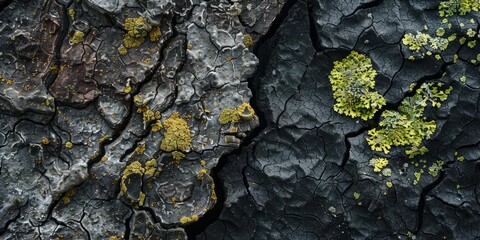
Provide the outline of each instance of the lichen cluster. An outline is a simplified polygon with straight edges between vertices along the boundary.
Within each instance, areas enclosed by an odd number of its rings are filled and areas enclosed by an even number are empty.
[[[150,23],[149,25],[144,17],[140,17],[136,18],[127,18],[123,24],[124,28],[128,31],[124,37],[124,46],[127,48],[131,48],[140,46],[142,42],[143,43],[151,28]]]
[[[436,50],[445,51],[447,48],[450,40],[456,36],[452,36],[448,38],[442,38],[445,32],[444,28],[439,28],[437,31],[437,37],[433,37],[427,33],[417,32],[415,36],[411,33],[405,34],[402,40],[402,43],[407,46],[408,46],[411,51],[417,52],[423,48],[427,48],[427,55],[428,51],[432,51],[437,52]]]
[[[373,158],[370,160],[370,164],[373,168],[374,166],[374,172],[381,172],[383,168],[385,168],[388,164],[388,160],[385,158]]]
[[[382,95],[375,91],[374,92],[376,71],[373,69],[371,61],[368,57],[353,50],[348,56],[340,61],[334,61],[334,67],[329,76],[333,92],[333,96],[336,102],[334,106],[334,110],[339,113],[354,118],[359,117],[364,120],[371,119],[380,108],[386,104],[385,100]]]
[[[440,2],[438,9],[439,9],[439,13],[441,17],[450,17],[456,14],[458,14],[462,16],[468,14],[466,13],[474,12],[478,12],[480,9],[480,1],[478,0],[446,0],[448,1],[444,1]]]
[[[477,21],[473,17],[467,22],[462,18],[456,19],[451,17],[458,15],[462,16],[479,11],[480,0],[449,0],[440,2],[438,9],[439,15],[443,18],[439,26],[434,32],[428,33],[430,30],[426,24],[421,32],[417,31],[416,36],[412,33],[406,33],[402,39],[402,42],[411,52],[416,53],[408,57],[409,60],[416,60],[416,58],[423,58],[427,56],[434,56],[436,60],[443,60],[448,61],[453,58],[453,63],[457,62],[459,58],[456,51],[447,51],[448,55],[453,53],[453,56],[446,55],[442,55],[449,46],[457,46],[457,44],[449,44],[457,41],[461,45],[469,48],[474,49],[480,37],[477,28]],[[480,52],[473,52],[469,61],[474,64],[480,63]],[[465,76],[461,76],[459,81],[463,83],[467,80]]]
[[[75,31],[71,39],[71,44],[74,45],[82,43],[84,40],[84,33],[81,31]]]
[[[131,185],[131,175],[139,175],[142,180],[144,176],[148,178],[154,176],[157,171],[157,167],[158,165],[156,159],[151,159],[145,163],[145,168],[139,161],[135,161],[126,166],[122,174],[121,181],[120,191],[120,195],[131,201],[132,204],[136,206],[143,206],[146,195],[142,191],[137,189],[142,189],[142,186],[133,186],[134,190],[135,191],[139,190],[139,194],[138,198],[132,198],[134,197],[127,194],[129,185]]]
[[[176,160],[180,160],[184,156],[182,152],[188,152],[191,146],[191,142],[190,129],[185,119],[182,118],[178,112],[174,112],[170,117],[165,120],[163,124],[164,132],[164,137],[162,140],[160,148],[164,151],[168,152],[172,152],[172,154]]]
[[[254,110],[249,103],[248,103],[243,102],[239,107],[232,109],[225,109],[220,113],[219,120],[221,124],[233,123],[237,123],[244,119],[248,120],[249,119],[256,118],[255,112]]]
[[[453,88],[451,87],[441,90],[444,86],[440,83],[426,83],[421,85],[416,91],[415,95],[407,98],[403,100],[397,111],[393,110],[387,110],[382,113],[379,127],[369,130],[367,141],[373,151],[380,151],[388,154],[393,146],[407,146],[411,148],[419,149],[422,141],[429,139],[436,129],[436,122],[433,120],[428,120],[423,115],[424,111],[428,104],[434,107],[440,108],[442,102],[446,100]]]
[[[125,19],[123,26],[127,32],[124,37],[122,45],[118,48],[119,55],[124,55],[128,53],[128,49],[138,47],[144,42],[147,36],[150,41],[155,42],[159,40],[161,36],[161,32],[159,26],[151,26],[148,22],[146,18],[142,17],[138,17],[136,18],[129,18]]]

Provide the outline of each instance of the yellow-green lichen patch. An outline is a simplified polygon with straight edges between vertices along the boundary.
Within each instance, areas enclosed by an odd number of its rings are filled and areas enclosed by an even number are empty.
[[[416,147],[418,146],[413,146],[412,148],[408,149],[405,150],[405,152],[408,156],[409,159],[411,159],[418,155],[424,155],[427,151],[428,153],[428,148],[427,148],[424,146],[423,146],[420,148]]]
[[[384,152],[387,155],[390,151],[392,146],[409,146],[410,150],[414,148],[421,149],[420,145],[424,139],[429,139],[436,129],[436,122],[433,120],[429,121],[422,115],[426,107],[430,102],[432,107],[440,108],[442,102],[446,100],[453,88],[452,87],[446,88],[440,83],[424,83],[416,91],[415,95],[407,98],[403,100],[397,111],[391,110],[387,110],[382,113],[379,128],[375,128],[368,131],[368,136],[367,141],[372,150]],[[414,152],[408,152],[411,154]]]
[[[370,161],[370,165],[374,167],[374,172],[381,172],[383,168],[385,168],[388,164],[388,160],[385,158],[372,158]]]
[[[444,162],[440,160],[435,162],[427,169],[429,170],[429,174],[434,177],[438,176],[438,173],[442,170]]]
[[[454,155],[457,161],[462,162],[465,160],[465,157],[458,154],[460,153],[456,152],[455,151]]]
[[[135,18],[127,18],[124,23],[123,25],[127,32],[123,40],[123,45],[127,48],[131,48],[138,47],[145,41],[145,37],[148,36],[150,29],[151,31],[151,27],[150,25],[144,17],[139,17]]]
[[[75,19],[75,13],[76,13],[74,9],[70,9],[69,8],[68,13],[72,21],[76,20]]]
[[[151,159],[145,163],[145,172],[144,174],[149,176],[153,176],[155,173],[158,166],[156,159]]]
[[[199,216],[195,214],[194,214],[189,217],[188,216],[184,216],[180,218],[180,223],[182,224],[186,224],[198,221],[199,220]]]
[[[386,185],[388,188],[392,188],[393,187],[393,183],[391,181],[387,181],[386,184]]]
[[[67,204],[71,202],[71,198],[75,195],[75,189],[72,189],[67,192],[66,193],[62,199],[63,203],[63,204]]]
[[[143,179],[143,176],[148,174],[150,176],[154,175],[156,170],[157,165],[156,164],[156,160],[152,159],[155,163],[151,160],[147,162],[146,166],[144,168],[139,161],[135,161],[126,166],[126,167],[122,173],[120,191],[120,195],[131,201],[131,204],[138,206],[143,206],[145,199],[146,195],[139,189],[142,189],[142,186],[131,186],[130,192],[134,192],[138,191],[138,197],[134,197],[130,196],[128,187],[132,184],[131,180],[135,175],[139,175],[136,177]]]
[[[124,90],[124,94],[125,93],[127,94],[131,92],[132,88],[130,85],[126,85],[128,86],[125,86]]]
[[[160,28],[158,26],[154,26],[156,27],[153,27],[149,34],[149,37],[150,41],[155,42],[159,40],[160,40],[161,34]]]
[[[171,153],[173,158],[175,161],[179,161],[183,159],[185,156],[186,155],[179,151],[174,151]]]
[[[410,49],[411,51],[418,52],[423,48],[428,48],[428,50],[435,51],[437,50],[442,51],[447,49],[450,40],[440,37],[445,34],[445,30],[443,28],[439,28],[436,32],[438,37],[433,37],[426,33],[418,32],[415,36],[411,33],[406,33],[402,39],[402,43]]]
[[[81,31],[75,31],[71,39],[71,44],[73,44],[73,45],[82,43],[84,40],[84,33]]]
[[[440,2],[438,9],[439,11],[439,15],[442,17],[450,17],[457,14],[462,16],[467,14],[471,12],[478,12],[480,9],[480,1],[476,0],[448,0]]]
[[[164,130],[164,137],[161,142],[160,149],[167,152],[181,151],[185,152],[189,151],[191,146],[191,142],[190,129],[185,119],[182,118],[178,112],[174,112],[170,117],[165,120],[163,124]]]
[[[128,52],[127,48],[122,44],[118,49],[119,54],[122,55],[126,55]]]
[[[156,132],[160,131],[163,127],[163,125],[160,120],[159,120],[155,121],[155,122],[151,124],[151,128],[152,132]]]
[[[361,194],[357,192],[354,192],[353,195],[355,200],[358,200],[360,198]]]
[[[146,149],[146,145],[144,144],[142,145],[141,145],[135,148],[135,153],[140,155],[144,153]]]
[[[158,120],[161,119],[161,114],[159,111],[153,112],[147,105],[143,105],[139,107],[138,107],[137,111],[138,113],[142,113],[143,117],[143,123],[146,124],[154,120]],[[134,101],[140,101],[140,98],[136,96],[134,97]]]
[[[364,120],[371,119],[380,108],[386,104],[385,100],[382,95],[375,91],[373,91],[375,86],[375,81],[374,79],[377,73],[373,68],[371,61],[368,57],[353,50],[348,56],[340,61],[335,61],[333,70],[330,72],[329,79],[332,86],[333,96],[336,102],[334,106],[334,110],[339,113],[354,118],[359,117]]]
[[[253,39],[251,35],[250,34],[246,34],[244,35],[243,36],[244,39],[243,42],[246,47],[249,47],[253,45]]]
[[[239,107],[232,109],[224,109],[220,114],[219,118],[219,122],[222,124],[233,123],[237,123],[241,121],[242,119],[246,119],[247,120],[256,117],[254,109],[253,109],[249,103],[248,103],[243,102]]]
[[[425,170],[421,169],[417,172],[414,172],[414,175],[415,179],[413,183],[415,185],[416,185],[420,182],[422,174],[425,172],[423,171]]]
[[[65,146],[67,149],[71,149],[73,147],[73,143],[69,141],[68,140],[65,144]]]

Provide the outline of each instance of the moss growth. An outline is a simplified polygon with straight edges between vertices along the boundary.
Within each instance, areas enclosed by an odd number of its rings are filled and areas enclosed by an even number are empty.
[[[388,160],[385,158],[372,158],[370,161],[370,165],[374,167],[374,172],[381,172],[383,168],[385,168],[388,164]]]
[[[334,67],[329,76],[330,81],[332,85],[333,95],[336,102],[334,106],[334,110],[339,113],[354,118],[359,117],[364,120],[371,119],[380,108],[386,104],[385,100],[382,95],[375,91],[371,91],[375,88],[375,83],[374,79],[376,75],[376,71],[373,69],[371,61],[368,57],[353,50],[347,57],[340,61],[334,61]]]
[[[75,31],[71,39],[71,42],[73,45],[81,43],[84,41],[84,33],[80,31]]]
[[[169,152],[181,151],[186,152],[190,149],[191,145],[190,129],[186,121],[182,118],[178,112],[174,112],[169,118],[165,120],[163,124],[164,128],[164,137],[162,140],[160,148],[164,151]]]
[[[195,222],[199,220],[199,216],[195,214],[191,215],[190,217],[184,216],[180,218],[180,222],[181,224],[185,224]]]
[[[440,83],[425,83],[417,90],[414,96],[404,99],[398,109],[398,111],[391,110],[387,110],[382,113],[378,129],[372,129],[368,131],[368,136],[367,141],[373,151],[381,151],[388,155],[392,146],[408,146],[411,148],[409,153],[412,154],[414,148],[419,149],[422,140],[429,139],[436,129],[436,122],[433,120],[429,121],[422,115],[428,103],[435,107],[439,108],[442,102],[446,100],[452,89],[452,87],[443,90],[439,90],[444,86]]]
[[[244,119],[248,120],[256,117],[254,109],[253,109],[249,103],[248,103],[243,102],[239,107],[232,109],[225,109],[220,113],[219,120],[221,124],[233,123],[237,123]]]
[[[243,35],[244,40],[243,41],[243,42],[246,47],[250,47],[253,46],[253,39],[251,35],[250,34],[247,34]]]

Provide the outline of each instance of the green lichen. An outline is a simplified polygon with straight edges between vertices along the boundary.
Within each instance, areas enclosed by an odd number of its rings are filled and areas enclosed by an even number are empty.
[[[363,54],[361,54],[353,50],[348,56],[340,61],[334,61],[334,67],[329,76],[333,92],[333,96],[336,102],[334,106],[334,110],[339,113],[354,118],[359,117],[364,120],[371,119],[380,108],[386,104],[385,100],[382,95],[375,91],[374,92],[375,83],[374,79],[377,73],[372,66],[371,60]]]
[[[411,151],[415,148],[420,149],[420,145],[424,140],[429,139],[436,129],[436,123],[434,120],[428,121],[423,115],[425,109],[428,104],[434,107],[439,108],[442,102],[446,100],[453,88],[451,87],[441,90],[444,86],[440,83],[424,83],[421,87],[417,89],[415,95],[407,98],[403,100],[397,111],[393,110],[387,110],[382,113],[379,128],[375,128],[368,131],[368,136],[367,141],[372,150],[383,152],[387,155],[390,151],[392,146],[409,146]],[[411,155],[413,152],[407,152]]]
[[[73,143],[69,141],[68,140],[65,144],[65,146],[67,149],[71,149],[73,147]]]
[[[186,121],[182,118],[178,112],[174,112],[169,118],[165,120],[163,124],[164,132],[164,137],[162,141],[160,146],[161,150],[168,152],[172,152],[179,151],[185,152],[189,151],[191,146],[191,142],[190,129]]]
[[[192,215],[188,217],[189,216],[184,216],[180,218],[180,223],[182,224],[186,224],[198,221],[199,220],[199,216],[195,214]]]
[[[157,163],[155,159],[150,159],[152,160],[147,161],[144,168],[139,161],[135,161],[126,166],[122,173],[120,191],[120,195],[130,200],[133,205],[138,206],[143,206],[146,196],[142,191],[140,191],[138,199],[131,199],[127,194],[128,189],[127,185],[130,183],[129,176],[136,174],[143,176],[153,176],[156,172],[157,167]],[[136,186],[141,189],[143,186]]]
[[[74,45],[81,43],[84,41],[84,33],[80,31],[75,31],[71,39],[71,43]]]
[[[467,14],[471,12],[478,12],[480,9],[480,1],[478,0],[448,0],[446,1],[441,1],[439,7],[438,6],[439,14],[442,17],[450,17],[457,14],[462,16]]]
[[[434,177],[438,176],[438,173],[442,170],[444,163],[444,162],[440,160],[435,162],[427,169],[429,170],[429,174]]]
[[[405,150],[405,152],[408,156],[409,159],[411,159],[418,155],[424,155],[427,151],[428,153],[428,148],[427,148],[424,146],[423,146],[420,148],[416,147],[418,146],[413,146],[412,148],[408,149]]]
[[[124,27],[127,32],[123,40],[123,45],[127,48],[132,48],[140,46],[145,40],[145,37],[148,36],[149,32],[150,31],[152,27],[151,26],[144,17],[139,17],[135,18],[129,18],[125,19],[125,21],[123,25]]]
[[[75,19],[75,13],[76,13],[74,9],[70,9],[69,8],[68,13],[72,21],[76,20]]]
[[[154,26],[156,27],[153,27],[149,34],[149,38],[151,42],[155,42],[159,40],[160,40],[161,36],[161,32],[159,27],[158,26]]]
[[[433,37],[426,33],[418,32],[418,30],[416,36],[411,33],[406,33],[402,39],[402,43],[406,46],[408,46],[409,50],[416,52],[419,52],[423,47],[428,51],[442,51],[447,49],[449,43],[448,39],[440,37],[444,35],[446,31],[442,28],[438,28],[436,32],[438,37]]]
[[[357,192],[354,192],[353,195],[355,200],[358,200],[360,198],[361,194]]]
[[[118,49],[119,54],[123,56],[124,55],[126,55],[128,53],[128,49],[122,44]]]
[[[372,158],[370,161],[370,165],[374,167],[374,172],[381,172],[383,168],[385,168],[388,164],[388,160],[385,158]]]
[[[420,182],[422,174],[425,172],[423,171],[425,170],[421,169],[417,172],[414,172],[414,176],[415,178],[413,182],[414,185],[416,185]]]
[[[243,119],[249,119],[256,118],[255,112],[254,110],[249,103],[247,103],[243,102],[239,107],[232,109],[223,109],[219,117],[219,120],[221,124],[233,123],[237,123],[241,121]]]
[[[253,45],[253,39],[251,35],[250,34],[247,34],[243,35],[244,39],[243,42],[246,47],[254,46]]]

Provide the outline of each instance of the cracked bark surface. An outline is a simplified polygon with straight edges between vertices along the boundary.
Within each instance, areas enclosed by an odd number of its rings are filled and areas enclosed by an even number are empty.
[[[262,124],[251,140],[232,155],[227,156],[219,177],[225,188],[225,204],[217,220],[196,236],[197,239],[460,239],[477,239],[480,235],[475,226],[480,220],[480,207],[477,192],[479,168],[478,141],[479,117],[478,64],[469,61],[476,50],[453,42],[440,61],[428,56],[411,61],[407,58],[412,54],[402,43],[402,37],[409,32],[424,31],[424,24],[432,35],[442,21],[436,10],[440,1],[422,2],[386,0],[382,1],[300,1],[288,1],[283,10],[286,14],[277,19],[266,39],[257,43],[253,50],[261,62],[251,81],[253,96]],[[368,130],[377,127],[383,110],[397,109],[402,100],[412,95],[408,87],[413,83],[435,82],[441,82],[455,88],[440,109],[427,109],[426,116],[437,121],[437,129],[433,137],[424,144],[430,150],[424,155],[409,160],[401,148],[396,148],[388,155],[391,177],[374,172],[368,160],[380,154],[371,150],[365,140]],[[344,58],[352,49],[370,56],[377,72],[376,89],[387,99],[387,104],[372,120],[363,121],[340,115],[333,110],[334,100],[328,76],[334,61]],[[428,172],[429,166],[437,160],[446,162],[436,177],[425,173],[414,186],[415,174],[421,168]],[[477,19],[477,14],[455,18],[459,23]],[[463,73],[470,79],[463,83],[458,80]],[[453,61],[452,57],[456,52],[461,60]]]
[[[473,60],[478,49],[454,42],[436,61],[434,57],[414,55],[401,41],[405,34],[424,30],[434,36],[442,21],[437,12],[439,1],[368,0],[364,1],[262,0],[229,1],[89,0],[0,0],[0,92],[0,239],[271,239],[479,239],[480,205],[478,191],[480,167],[480,96],[478,63]],[[387,155],[372,151],[366,141],[368,130],[378,127],[383,112],[395,109],[425,82],[441,82],[454,89],[441,108],[426,108],[425,117],[436,120],[437,128],[433,136],[423,144],[430,150],[425,154],[409,160],[401,147],[395,148]],[[363,121],[338,114],[333,108],[335,101],[328,77],[334,62],[347,56],[352,49],[369,56],[377,73],[375,89],[385,97],[387,103],[371,120]],[[219,117],[227,109],[233,111],[249,101],[259,117],[248,117],[250,112],[238,112],[239,119],[222,124]],[[460,38],[466,28],[478,29],[478,13],[451,18],[468,25],[464,28],[453,26]],[[369,160],[380,156],[389,158],[390,177],[374,172]],[[445,162],[437,175],[428,174],[429,168],[438,160]],[[427,171],[413,184],[419,170]],[[459,81],[462,74],[469,80]]]

